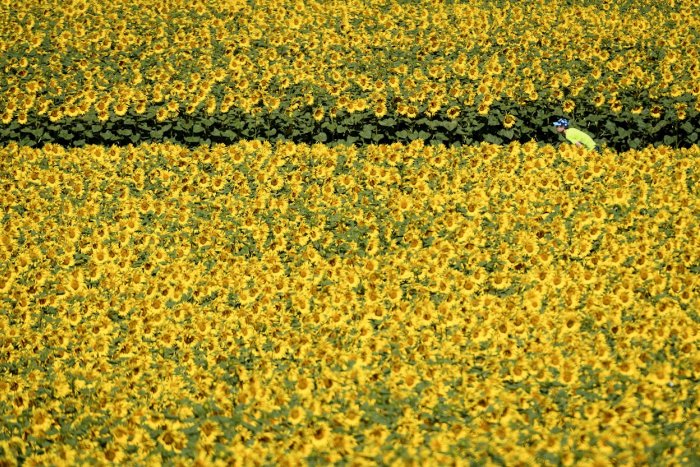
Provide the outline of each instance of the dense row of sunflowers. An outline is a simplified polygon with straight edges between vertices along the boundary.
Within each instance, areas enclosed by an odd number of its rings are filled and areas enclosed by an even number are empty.
[[[318,120],[338,112],[367,112],[381,118],[389,113],[409,118],[440,113],[452,119],[468,108],[486,116],[494,104],[505,99],[525,106],[541,100],[574,117],[577,97],[583,96],[602,112],[661,118],[665,113],[678,121],[699,110],[700,78],[698,25],[694,1],[580,2],[559,3],[543,2],[431,2],[429,9],[421,2],[371,1],[225,1],[212,0],[152,2],[141,0],[102,2],[87,0],[31,0],[2,6],[4,20],[0,28],[0,121],[25,124],[34,112],[55,121],[92,114],[101,121],[131,113],[137,115],[152,112],[160,121],[197,112],[224,113],[235,107],[251,114],[305,108]],[[507,129],[518,121],[518,114],[498,115]]]
[[[484,463],[590,465],[696,462],[700,441],[698,248],[698,147],[676,151],[663,147],[597,155],[568,146],[558,149],[533,143],[450,148],[417,144],[355,148],[245,142],[236,145],[188,149],[174,145],[32,149],[12,144],[0,150],[0,204],[3,208],[0,239],[0,464],[122,463],[232,462],[237,464],[353,461],[355,465],[427,460],[440,464],[470,458]]]

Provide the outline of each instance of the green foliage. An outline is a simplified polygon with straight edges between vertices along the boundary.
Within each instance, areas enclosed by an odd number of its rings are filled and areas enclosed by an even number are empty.
[[[685,94],[676,99],[664,98],[658,104],[662,109],[660,118],[650,115],[651,98],[630,95],[624,98],[625,109],[638,104],[646,110],[636,114],[628,110],[614,113],[608,109],[596,108],[584,94],[574,99],[576,111],[571,114],[564,113],[556,103],[544,101],[531,102],[526,107],[514,102],[500,101],[493,104],[486,115],[480,115],[473,109],[464,109],[454,118],[449,118],[444,110],[430,116],[422,112],[414,118],[398,115],[389,107],[389,117],[378,117],[369,111],[350,113],[341,110],[333,117],[327,111],[321,120],[314,119],[311,107],[304,107],[291,112],[287,109],[250,114],[236,108],[224,113],[207,114],[204,110],[162,121],[155,119],[155,108],[140,115],[132,111],[121,117],[112,113],[107,121],[99,121],[93,111],[82,117],[51,122],[47,117],[30,113],[26,124],[20,125],[16,120],[0,127],[0,144],[16,141],[25,146],[41,146],[50,142],[74,148],[89,144],[124,145],[146,142],[174,142],[192,147],[220,143],[231,144],[241,140],[255,139],[273,141],[287,140],[297,143],[349,144],[362,145],[424,140],[427,144],[465,145],[483,142],[506,144],[512,141],[526,142],[532,140],[551,144],[564,140],[551,128],[551,122],[560,115],[569,118],[574,126],[590,133],[598,143],[620,150],[655,145],[687,147],[697,143],[700,132],[700,114],[690,105],[683,120],[677,120],[673,108],[690,98]],[[505,127],[503,119],[511,115],[515,120]],[[320,103],[330,98],[322,95],[316,99]]]

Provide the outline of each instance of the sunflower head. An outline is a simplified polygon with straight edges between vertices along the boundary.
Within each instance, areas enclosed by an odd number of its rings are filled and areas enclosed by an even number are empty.
[[[515,116],[511,114],[507,114],[504,118],[503,122],[503,126],[508,129],[513,127],[515,124],[517,120]]]

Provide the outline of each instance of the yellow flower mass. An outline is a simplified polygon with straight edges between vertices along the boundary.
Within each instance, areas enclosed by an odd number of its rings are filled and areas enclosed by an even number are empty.
[[[5,82],[0,91],[0,112],[3,124],[25,121],[34,111],[54,122],[95,112],[101,122],[115,116],[153,114],[159,122],[202,109],[206,115],[228,112],[233,106],[251,114],[264,107],[274,111],[283,101],[291,113],[306,106],[317,121],[343,108],[351,113],[369,111],[379,118],[393,114],[415,118],[440,112],[452,120],[472,106],[478,97],[478,113],[485,115],[502,100],[553,102],[568,114],[578,110],[574,98],[586,95],[595,109],[609,104],[611,113],[641,114],[642,106],[627,96],[642,89],[649,95],[649,116],[660,119],[668,109],[681,122],[700,101],[696,4],[688,0],[673,2],[637,1],[633,8],[601,1],[602,8],[577,3],[562,11],[541,0],[523,4],[508,1],[495,7],[488,2],[432,2],[427,6],[412,2],[383,1],[314,2],[306,7],[295,0],[263,0],[254,4],[240,1],[203,1],[193,4],[179,0],[158,4],[143,0],[108,3],[85,0],[77,2],[27,0],[14,5],[0,5],[8,24],[0,30]],[[509,129],[514,117],[506,115],[502,123]],[[676,17],[684,20],[653,21],[659,17]],[[569,44],[587,44],[574,50]],[[667,98],[675,104],[660,105]]]
[[[209,132],[196,118],[236,125],[240,117],[274,116],[282,124],[273,138],[304,119],[315,134],[369,117],[379,122],[361,129],[373,141],[396,120],[432,118],[446,128],[481,118],[503,135],[522,132],[537,105],[577,117],[586,112],[608,112],[621,122],[644,120],[650,132],[674,127],[692,137],[700,104],[697,3],[691,0],[618,2],[510,2],[232,0],[0,1],[0,138],[16,129],[39,147],[7,142],[0,153],[0,465],[568,465],[697,465],[700,442],[700,279],[700,147],[661,146],[596,153],[538,142],[452,146],[409,143],[354,145],[299,144],[267,140],[262,132],[231,145],[183,146],[164,142],[191,123],[193,133]],[[155,143],[72,148],[49,144],[33,123],[38,116],[57,132],[95,141],[115,120],[123,137],[148,120]]]
[[[566,145],[558,149],[533,143],[452,148],[419,144],[355,147],[252,142],[189,149],[172,144],[64,149],[50,144],[40,150],[11,144],[1,149],[4,216],[0,238],[3,271],[0,286],[0,349],[2,353],[0,459],[6,463],[108,460],[121,463],[187,462],[206,454],[212,462],[232,462],[247,458],[270,463],[293,461],[289,450],[305,462],[397,459],[430,462],[470,459],[570,465],[598,457],[651,464],[662,458],[692,464],[700,423],[697,413],[698,347],[698,186],[696,178],[700,149],[651,148],[617,153],[607,150],[592,165],[591,156]]]

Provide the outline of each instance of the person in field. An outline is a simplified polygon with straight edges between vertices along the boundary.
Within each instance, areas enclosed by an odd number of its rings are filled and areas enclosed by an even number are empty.
[[[569,121],[564,118],[560,118],[553,124],[559,134],[563,133],[567,140],[573,144],[580,147],[585,147],[590,150],[596,150],[597,152],[601,152],[600,148],[590,135],[578,129],[569,127]]]

